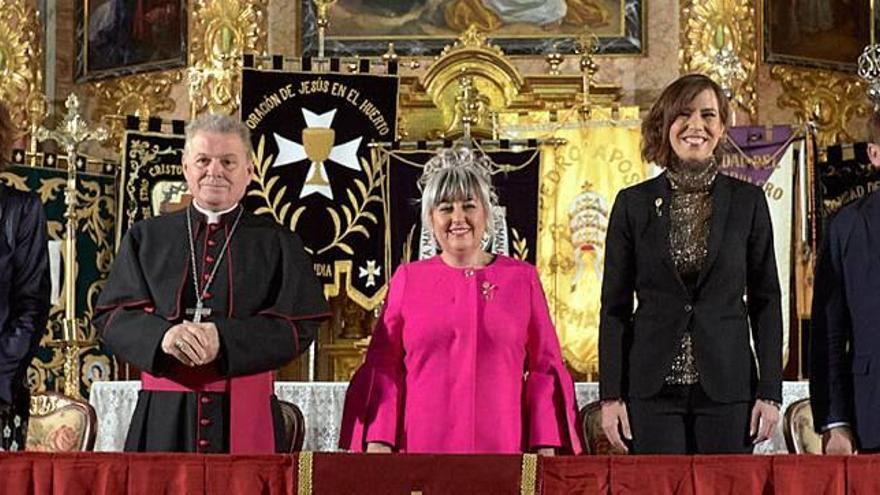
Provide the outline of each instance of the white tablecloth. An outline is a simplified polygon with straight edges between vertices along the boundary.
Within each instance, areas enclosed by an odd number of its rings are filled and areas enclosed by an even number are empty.
[[[304,449],[311,451],[335,451],[339,433],[339,428],[347,382],[277,382],[275,386],[278,399],[295,403],[302,411],[306,425]],[[129,423],[134,410],[140,385],[140,381],[117,381],[113,382],[96,382],[91,386],[90,403],[95,407],[98,419],[96,451],[122,451]],[[783,386],[783,411],[790,403],[808,396],[808,382],[785,382]],[[780,423],[771,440],[758,446],[755,451],[762,454],[785,453],[786,449]],[[598,383],[576,383],[577,403],[582,406],[598,398]]]

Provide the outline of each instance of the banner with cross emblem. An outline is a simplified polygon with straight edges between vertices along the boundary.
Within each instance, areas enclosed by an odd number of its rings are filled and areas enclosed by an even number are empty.
[[[324,285],[326,297],[337,296],[343,287],[347,297],[366,309],[376,308],[384,296],[389,275],[384,256],[386,230],[385,211],[384,170],[372,160],[368,144],[372,141],[391,141],[396,136],[398,77],[385,75],[294,72],[245,68],[243,72],[241,114],[243,122],[251,129],[254,148],[255,177],[246,195],[245,206],[259,215],[267,215],[298,234],[312,257],[317,275]]]

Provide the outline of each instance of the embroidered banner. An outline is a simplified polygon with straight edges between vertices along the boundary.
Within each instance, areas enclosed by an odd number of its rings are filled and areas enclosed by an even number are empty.
[[[188,190],[183,176],[182,165],[182,156],[184,144],[184,137],[180,135],[128,130],[124,136],[121,166],[121,195],[115,241],[117,245],[130,227],[138,221],[157,216],[161,213],[163,205],[179,203]]]
[[[774,238],[774,248],[781,291],[781,302],[783,322],[783,363],[787,362],[789,354],[790,330],[790,310],[792,302],[791,285],[790,281],[793,276],[793,228],[795,201],[795,180],[798,160],[803,157],[805,141],[788,126],[742,126],[728,129],[728,138],[734,152],[725,156],[720,169],[722,173],[754,184],[764,189],[769,207]]]
[[[108,174],[78,173],[77,186],[77,247],[76,312],[82,319],[81,338],[95,342],[95,347],[83,347],[78,358],[80,366],[80,394],[87,398],[90,387],[94,381],[117,379],[117,363],[103,344],[97,341],[97,332],[91,323],[97,297],[106,281],[115,252],[114,231],[116,212],[116,179],[111,169]],[[64,259],[62,244],[65,226],[65,210],[64,193],[67,177],[67,170],[39,167],[11,166],[0,175],[0,181],[18,190],[35,192],[41,199],[47,217],[49,238],[50,268],[52,283],[52,304],[47,332],[41,340],[39,349],[28,371],[28,381],[32,391],[59,391],[63,389],[64,371],[64,356],[60,347],[47,344],[62,339],[62,322],[64,310],[63,286],[70,281],[63,280],[64,266],[69,260]]]
[[[568,113],[552,123],[548,113],[535,113],[524,116],[508,116],[502,129],[505,138],[559,138],[564,143],[543,153],[540,183],[541,205],[537,264],[565,359],[572,368],[586,375],[598,372],[598,335],[601,287],[603,272],[605,235],[612,204],[619,190],[647,179],[652,171],[640,158],[640,133],[637,107],[622,107],[615,116],[610,108],[593,107],[591,121],[580,121],[576,113]]]
[[[268,71],[245,68],[243,74],[241,116],[252,132],[255,151],[255,178],[248,190],[244,205],[259,215],[267,215],[299,234],[312,257],[317,274],[324,284],[326,297],[337,296],[343,283],[347,296],[365,309],[374,309],[384,297],[390,268],[385,263],[384,170],[372,160],[368,144],[372,141],[393,141],[396,133],[398,78],[380,75]]]
[[[862,142],[853,144],[836,145],[827,148],[824,153],[820,153],[815,168],[815,211],[816,245],[820,246],[827,223],[836,211],[847,204],[864,196],[880,188],[880,168],[871,165],[867,152],[867,143]]]
[[[520,151],[491,151],[486,153],[493,163],[492,182],[500,203],[495,212],[495,225],[487,228],[494,228],[493,245],[484,248],[493,252],[507,255],[534,264],[536,253],[538,198],[538,180],[540,168],[539,152],[536,148]],[[431,233],[421,222],[420,213],[421,192],[418,187],[424,165],[435,153],[425,151],[417,152],[381,151],[382,158],[378,163],[386,163],[389,171],[388,190],[389,247],[387,264],[394,269],[402,263],[426,258],[436,254],[437,248]]]

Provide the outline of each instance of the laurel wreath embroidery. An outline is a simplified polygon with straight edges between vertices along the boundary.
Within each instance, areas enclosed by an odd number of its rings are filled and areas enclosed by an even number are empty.
[[[382,203],[382,196],[373,193],[382,181],[382,174],[380,165],[371,166],[362,156],[359,160],[367,182],[359,178],[353,180],[355,187],[346,188],[348,203],[340,206],[342,217],[336,208],[328,206],[326,209],[334,225],[334,237],[328,244],[313,251],[306,247],[310,253],[322,254],[334,248],[338,248],[348,255],[353,255],[354,251],[347,241],[353,234],[359,234],[369,239],[371,234],[363,224],[369,221],[378,226],[379,220],[374,213],[367,211],[367,207],[374,202]],[[279,224],[288,226],[294,232],[298,222],[306,207],[300,206],[290,213],[291,202],[283,203],[288,185],[279,185],[280,176],[269,177],[269,171],[275,155],[265,155],[265,136],[259,140],[254,159],[256,172],[254,181],[257,187],[248,191],[248,196],[258,197],[264,201],[266,205],[256,208],[255,215],[271,215]]]
[[[526,260],[529,254],[529,249],[527,243],[527,239],[520,236],[519,232],[515,228],[511,228],[513,239],[513,243],[514,258],[524,261]]]
[[[354,233],[360,233],[368,240],[370,236],[369,231],[361,223],[361,218],[365,218],[378,226],[378,219],[373,213],[366,210],[367,206],[373,202],[382,202],[382,197],[372,194],[378,184],[382,179],[380,166],[372,167],[364,158],[360,158],[360,162],[367,179],[366,185],[361,179],[355,179],[354,182],[360,195],[360,200],[350,187],[345,190],[350,204],[340,206],[346,220],[344,229],[338,213],[331,207],[326,208],[334,223],[335,232],[333,241],[325,247],[318,250],[318,255],[336,246],[349,255],[353,255],[353,249],[343,241],[350,235]]]
[[[249,190],[247,195],[263,199],[267,205],[258,207],[255,211],[256,215],[270,214],[279,224],[287,226],[291,231],[295,231],[299,218],[307,207],[303,206],[298,207],[288,219],[288,215],[291,203],[281,205],[287,190],[287,185],[282,185],[276,190],[281,176],[275,176],[267,179],[269,170],[274,159],[274,155],[265,156],[265,136],[262,136],[255,151],[254,161],[256,172],[254,181],[257,185],[256,189]]]

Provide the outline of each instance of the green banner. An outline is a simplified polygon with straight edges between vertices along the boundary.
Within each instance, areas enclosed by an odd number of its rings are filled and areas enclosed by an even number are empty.
[[[117,363],[106,348],[97,341],[97,332],[91,323],[97,298],[106,280],[114,255],[114,232],[116,212],[116,178],[112,175],[78,173],[77,198],[76,313],[82,324],[78,337],[95,343],[81,349],[78,354],[79,370],[79,388],[82,396],[86,397],[93,381],[117,379]],[[28,372],[28,378],[32,391],[63,391],[64,354],[61,348],[50,343],[62,339],[62,320],[64,315],[63,278],[65,258],[63,250],[65,201],[64,195],[67,175],[65,170],[38,167],[12,166],[0,175],[0,181],[16,189],[34,192],[41,198],[47,216],[52,286],[52,303],[47,332],[41,340],[40,346]]]

